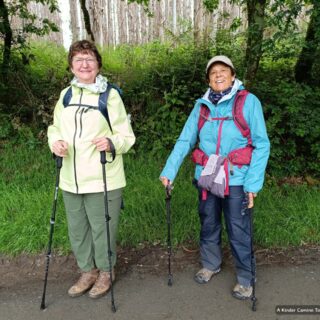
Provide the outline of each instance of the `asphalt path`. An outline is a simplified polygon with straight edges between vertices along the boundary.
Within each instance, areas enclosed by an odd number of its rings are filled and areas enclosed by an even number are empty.
[[[114,286],[114,294],[117,311],[113,313],[111,309],[110,293],[104,297],[96,300],[91,299],[86,295],[76,298],[70,298],[67,294],[68,289],[78,277],[77,272],[55,272],[53,276],[49,276],[46,299],[46,310],[40,310],[43,285],[43,280],[37,276],[23,274],[11,281],[8,272],[0,272],[2,282],[0,286],[0,320],[100,320],[104,319],[131,320],[162,320],[166,319],[193,320],[233,320],[270,319],[289,320],[293,319],[304,320],[310,319],[315,320],[320,318],[320,264],[316,264],[279,266],[275,265],[258,267],[257,274],[256,295],[258,299],[256,312],[251,311],[251,301],[240,301],[233,298],[230,293],[235,281],[234,272],[231,266],[224,267],[221,273],[205,285],[200,285],[194,282],[193,275],[197,270],[197,266],[193,265],[178,271],[173,270],[174,281],[172,287],[168,287],[166,272],[155,273],[141,272],[138,264],[119,275]],[[297,314],[288,314],[288,307],[282,315],[276,312],[276,307],[285,305],[296,309]],[[307,314],[307,306],[313,306],[318,309],[319,313]],[[9,281],[3,281],[7,274]]]

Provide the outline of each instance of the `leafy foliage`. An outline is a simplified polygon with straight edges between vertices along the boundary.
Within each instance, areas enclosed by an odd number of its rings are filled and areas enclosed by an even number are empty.
[[[131,116],[134,131],[137,137],[135,152],[141,154],[150,154],[154,157],[163,159],[172,148],[196,100],[203,94],[207,87],[204,70],[208,60],[215,54],[228,54],[235,64],[238,78],[242,79],[244,67],[241,63],[244,53],[243,46],[244,38],[241,34],[237,37],[230,32],[220,31],[214,43],[197,46],[191,42],[175,47],[171,43],[161,44],[157,42],[142,46],[134,47],[125,45],[114,49],[101,48],[104,64],[103,72],[111,82],[116,82],[124,90],[124,101],[127,109]],[[320,134],[320,87],[296,83],[294,79],[294,66],[297,57],[290,57],[285,54],[286,50],[296,50],[299,42],[294,33],[291,42],[289,38],[277,43],[275,49],[276,53],[265,51],[254,85],[251,90],[261,101],[264,109],[268,132],[272,147],[268,170],[268,174],[274,176],[308,176],[320,177],[320,166],[319,162],[320,150],[319,144]],[[15,69],[11,70],[11,80],[5,85],[10,91],[0,90],[0,107],[3,114],[0,118],[0,140],[13,140],[24,141],[31,146],[36,146],[40,139],[45,137],[46,128],[52,120],[53,108],[61,90],[66,86],[71,78],[66,72],[67,63],[65,50],[54,45],[40,44],[32,46],[32,57],[29,64],[15,63]]]
[[[28,34],[35,34],[41,36],[45,35],[52,31],[56,32],[59,31],[58,27],[52,22],[47,18],[42,18],[34,14],[29,11],[28,6],[30,0],[20,0],[18,1],[11,1],[6,4],[10,20],[14,17],[16,17],[23,20],[23,23],[19,29],[14,30],[15,34],[14,35],[13,43],[21,46],[25,45],[25,42]],[[42,4],[47,6],[51,14],[52,13],[58,10],[58,4],[56,0],[33,0],[33,2]],[[1,34],[5,32],[0,21],[0,28]]]
[[[187,43],[174,48],[170,43],[164,44],[155,43],[135,48],[124,46],[117,49],[116,60],[122,62],[122,70],[115,66],[110,65],[112,59],[107,58],[106,69],[119,81],[124,90],[124,100],[126,105],[130,107],[135,132],[139,137],[136,148],[156,154],[172,146],[179,134],[186,118],[197,99],[206,87],[204,70],[206,63],[211,56],[210,50],[203,46],[198,47],[191,43]]]
[[[28,5],[32,2],[43,5],[48,7],[50,13],[59,10],[57,0],[17,0],[7,2],[1,1],[0,8],[0,39],[3,39],[3,44],[0,44],[0,52],[2,52],[2,60],[1,73],[3,80],[7,81],[8,71],[11,64],[11,51],[17,51],[21,54],[22,60],[26,65],[29,61],[29,53],[27,52],[28,46],[27,39],[32,34],[39,36],[43,36],[50,33],[51,31],[55,32],[59,31],[58,26],[47,18],[42,18],[29,11]],[[21,22],[17,26],[13,25],[12,21],[20,21]]]
[[[203,0],[203,3],[205,7],[208,11],[212,13],[214,10],[218,8],[219,4],[219,0]]]
[[[19,55],[16,51],[12,56],[11,67],[7,76],[7,82],[0,85],[0,112],[4,114],[4,118],[0,118],[0,125],[3,125],[11,130],[6,129],[0,134],[3,139],[9,138],[23,140],[29,142],[32,140],[39,140],[39,136],[44,136],[46,128],[52,120],[52,114],[53,108],[57,100],[60,89],[67,84],[68,78],[65,71],[67,67],[67,63],[64,49],[53,44],[42,43],[41,45],[34,45],[30,47],[29,58],[29,64],[24,64],[21,60]],[[16,133],[14,135],[11,129]],[[5,117],[9,114],[9,118]],[[27,130],[30,133],[26,134]],[[10,126],[7,122],[11,123]]]
[[[320,165],[318,160],[320,156],[320,147],[318,142],[320,138],[320,120],[319,116],[320,108],[320,88],[297,83],[292,79],[287,76],[291,74],[286,69],[291,66],[284,60],[277,63],[273,61],[269,64],[264,64],[260,74],[260,79],[252,89],[262,101],[264,108],[268,132],[271,143],[271,154],[269,162],[269,172],[274,175],[279,176],[293,176],[306,175],[310,173],[316,176],[320,176]],[[281,78],[279,74],[283,73]]]

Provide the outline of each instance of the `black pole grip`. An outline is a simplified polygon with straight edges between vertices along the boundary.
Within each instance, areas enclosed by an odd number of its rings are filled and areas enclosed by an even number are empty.
[[[100,151],[100,160],[101,164],[106,164],[107,160],[106,162],[106,152],[104,151]]]
[[[56,156],[56,163],[57,169],[61,169],[62,165],[63,158],[59,156]]]
[[[166,187],[165,187],[167,199],[170,199],[171,197],[171,192],[173,187],[172,186],[170,183],[170,180],[168,180],[168,183]]]

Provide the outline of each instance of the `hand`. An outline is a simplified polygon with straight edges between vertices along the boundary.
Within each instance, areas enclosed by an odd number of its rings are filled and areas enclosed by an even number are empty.
[[[161,175],[160,180],[165,187],[166,187],[171,184],[170,180],[166,177],[162,176]]]
[[[249,210],[251,208],[253,208],[254,204],[254,199],[257,195],[257,193],[249,192],[248,193],[248,206]]]
[[[97,137],[99,138],[94,138],[92,141],[92,143],[96,146],[97,150],[101,152],[102,151],[110,152],[111,151],[110,147],[110,143],[108,139],[105,137]]]
[[[55,141],[52,146],[52,150],[55,155],[61,157],[66,157],[68,153],[68,143],[62,140],[57,140],[59,141]]]

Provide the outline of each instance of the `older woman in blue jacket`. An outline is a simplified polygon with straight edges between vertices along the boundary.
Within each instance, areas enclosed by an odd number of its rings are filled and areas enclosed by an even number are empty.
[[[198,182],[206,163],[197,164],[195,171],[195,181],[199,191],[199,214],[201,226],[200,237],[200,251],[202,267],[196,274],[194,280],[201,284],[207,283],[216,274],[220,272],[222,260],[221,245],[221,217],[223,211],[228,237],[236,268],[237,282],[232,292],[233,297],[240,299],[247,299],[252,297],[253,266],[252,259],[250,224],[250,216],[244,213],[244,206],[253,207],[254,199],[263,186],[265,171],[270,151],[270,145],[266,129],[261,103],[255,95],[250,93],[246,96],[242,112],[251,132],[251,138],[252,150],[250,163],[243,165],[232,165],[231,161],[226,161],[227,191],[225,196],[221,197],[199,187]],[[248,139],[241,133],[233,119],[232,110],[237,92],[244,89],[242,82],[236,78],[235,69],[231,60],[225,56],[215,56],[208,63],[206,69],[206,76],[209,86],[202,98],[198,99],[160,175],[161,180],[164,186],[172,184],[185,157],[195,145],[199,139],[199,147],[207,157],[214,154],[227,159],[229,154],[234,150],[248,146]],[[199,121],[201,105],[205,105],[209,110],[210,121],[206,121],[199,132]]]

